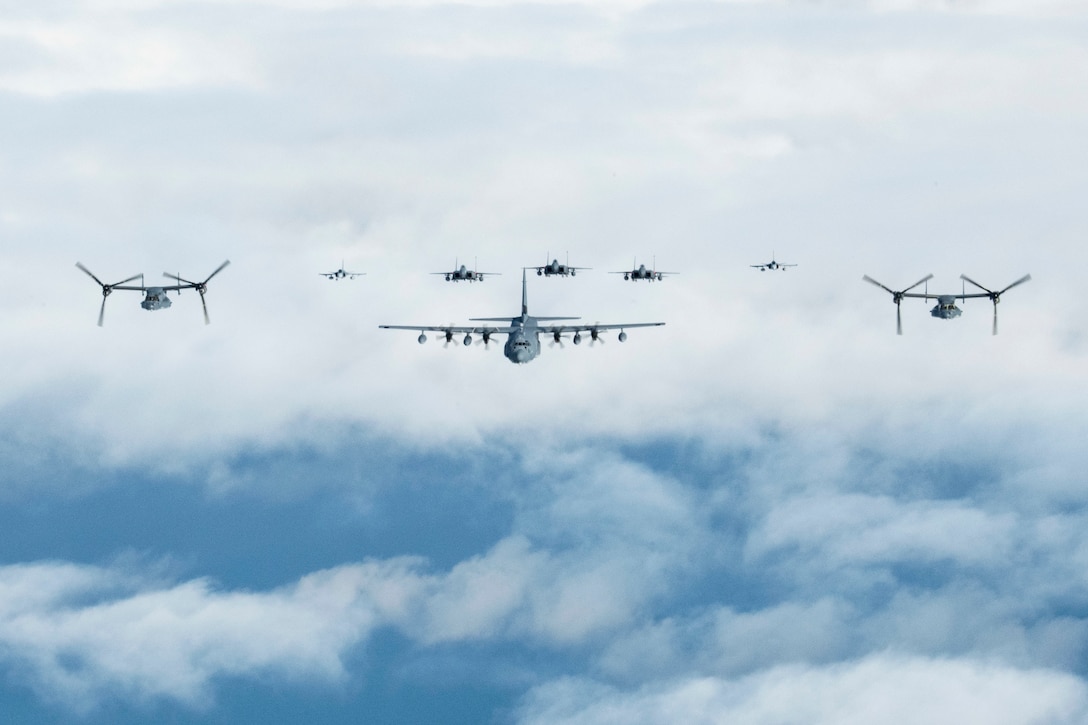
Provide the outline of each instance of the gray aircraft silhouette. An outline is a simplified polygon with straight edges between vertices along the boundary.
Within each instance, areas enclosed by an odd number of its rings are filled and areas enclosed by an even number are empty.
[[[777,262],[774,258],[774,253],[772,250],[772,259],[769,263],[753,265],[750,265],[750,267],[758,269],[762,272],[770,270],[773,271],[777,270],[786,271],[786,268],[798,266],[797,264],[786,264]]]
[[[663,281],[665,275],[675,275],[675,272],[665,272],[656,270],[656,258],[654,258],[653,266],[649,269],[642,263],[630,270],[611,272],[613,274],[624,274],[624,281],[632,281],[647,280],[651,282],[655,281]]]
[[[474,282],[478,281],[483,282],[486,276],[501,274],[490,272],[481,272],[468,268],[463,264],[458,265],[456,258],[454,269],[447,272],[433,272],[430,274],[444,276],[445,281],[451,281],[456,282],[463,281]]]
[[[665,322],[617,324],[585,324],[542,325],[538,323],[581,319],[577,317],[535,317],[528,314],[527,299],[526,274],[523,270],[521,315],[512,318],[502,317],[470,318],[475,322],[509,322],[509,325],[497,326],[480,325],[468,326],[437,326],[379,325],[383,329],[399,329],[421,331],[417,341],[422,344],[427,341],[426,331],[442,332],[447,345],[452,342],[454,334],[464,334],[463,345],[472,345],[472,334],[479,334],[486,347],[493,335],[504,334],[508,335],[503,354],[513,363],[528,363],[540,354],[540,333],[550,334],[555,342],[561,344],[565,335],[572,334],[572,343],[581,344],[583,332],[588,332],[592,341],[601,341],[600,334],[605,331],[619,329],[618,341],[623,342],[628,338],[624,328],[663,326]]]
[[[899,291],[893,290],[864,274],[862,279],[890,293],[897,308],[897,335],[903,335],[900,308],[901,302],[903,298],[934,299],[938,302],[929,312],[933,317],[947,320],[954,319],[962,314],[962,310],[955,304],[956,300],[964,300],[974,298],[989,298],[993,304],[992,335],[998,335],[997,305],[1000,301],[1001,295],[1014,287],[1031,280],[1031,274],[1025,275],[999,291],[994,291],[984,287],[965,275],[961,274],[961,280],[983,290],[983,293],[966,293],[964,288],[960,294],[929,294],[928,289],[923,293],[912,293],[908,291],[930,280],[934,276],[931,273],[909,287]]]
[[[553,260],[542,266],[534,267],[528,267],[536,270],[537,275],[549,277],[554,276],[575,276],[577,271],[592,269],[587,267],[578,267],[569,265],[569,257],[566,263],[560,263],[557,258],[553,258]]]
[[[141,291],[146,295],[140,304],[142,308],[149,311],[169,308],[172,304],[167,293],[172,291],[180,293],[183,289],[195,289],[200,295],[204,314],[205,324],[211,324],[204,297],[207,290],[207,283],[230,263],[227,259],[202,282],[192,282],[177,275],[164,272],[164,276],[176,280],[179,284],[159,286],[144,286],[142,273],[113,284],[104,283],[78,261],[75,265],[101,286],[103,296],[97,325],[102,328],[104,321],[104,311],[106,299],[114,290]],[[127,285],[127,283],[137,279],[141,280],[141,285]]]
[[[337,271],[328,273],[319,273],[319,275],[331,280],[338,281],[345,278],[352,280],[359,276],[363,276],[367,273],[351,272],[345,270],[343,260],[341,266]]]

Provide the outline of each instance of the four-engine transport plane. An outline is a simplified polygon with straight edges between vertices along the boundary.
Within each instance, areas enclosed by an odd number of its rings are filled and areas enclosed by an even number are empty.
[[[788,264],[778,263],[774,258],[774,254],[772,251],[772,259],[769,263],[753,265],[750,265],[750,267],[758,269],[762,272],[769,270],[779,270],[784,271],[789,267],[799,266],[796,264]]]
[[[177,280],[180,284],[159,286],[143,286],[143,274],[135,275],[120,282],[111,284],[103,283],[81,263],[77,262],[76,266],[101,286],[103,297],[97,324],[101,327],[104,322],[104,309],[106,298],[115,290],[127,290],[144,292],[145,296],[140,304],[142,308],[149,311],[169,308],[172,304],[167,292],[179,292],[185,289],[196,289],[200,295],[204,311],[205,324],[210,323],[204,296],[207,290],[207,282],[229,264],[228,259],[214,271],[202,282],[191,282],[171,273],[163,273],[166,277]],[[128,285],[127,283],[140,278],[141,285]]]
[[[337,281],[346,278],[350,280],[355,279],[356,277],[365,275],[367,273],[351,272],[345,270],[343,260],[341,266],[337,271],[328,273],[318,273],[328,279]]]
[[[981,293],[966,293],[964,288],[960,294],[931,294],[927,291],[922,293],[912,293],[908,291],[933,278],[931,273],[903,291],[894,291],[865,275],[862,279],[875,285],[890,293],[897,307],[897,334],[902,335],[900,304],[903,298],[934,299],[938,302],[929,312],[933,317],[943,319],[954,319],[962,314],[962,310],[955,304],[957,300],[964,300],[972,298],[989,298],[993,304],[993,314],[992,335],[998,335],[997,308],[1001,295],[1010,289],[1030,280],[1031,274],[1025,275],[999,291],[989,290],[961,273],[961,280],[985,291]]]
[[[654,268],[648,269],[644,264],[639,265],[628,271],[609,272],[613,274],[623,274],[625,281],[629,280],[634,281],[642,280],[655,281],[662,281],[665,275],[673,275],[678,273],[672,272],[664,272],[656,270],[656,259],[654,259]]]
[[[577,267],[569,265],[569,258],[566,264],[559,263],[557,259],[553,259],[552,261],[542,266],[536,267],[528,267],[531,269],[535,269],[538,276],[575,276],[577,271],[592,269],[587,267]]]
[[[446,281],[454,281],[452,282],[466,281],[473,282],[478,281],[482,282],[487,275],[498,275],[502,273],[486,272],[481,272],[469,269],[464,264],[458,265],[455,258],[455,265],[453,271],[443,272],[436,272],[430,273],[436,275],[443,275]]]
[[[512,318],[502,317],[472,318],[473,322],[506,322],[510,324],[498,326],[481,325],[467,326],[427,326],[379,325],[383,329],[402,329],[419,331],[418,343],[422,344],[427,341],[426,331],[440,332],[448,345],[455,335],[464,334],[463,345],[471,345],[473,333],[480,335],[486,347],[493,335],[504,334],[508,335],[503,354],[513,363],[528,363],[540,354],[540,334],[550,334],[555,342],[561,342],[564,336],[570,334],[575,345],[581,343],[583,331],[588,333],[592,341],[600,341],[600,334],[608,330],[620,329],[618,338],[621,343],[627,339],[625,328],[660,326],[665,322],[618,324],[569,324],[551,325],[539,323],[581,319],[577,317],[536,317],[528,315],[527,306],[526,274],[523,270],[521,315]]]

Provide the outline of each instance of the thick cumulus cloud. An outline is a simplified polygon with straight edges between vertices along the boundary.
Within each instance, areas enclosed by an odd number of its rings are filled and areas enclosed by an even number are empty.
[[[166,697],[199,706],[210,701],[210,680],[215,676],[272,675],[291,680],[338,681],[344,674],[341,658],[344,651],[403,608],[419,588],[410,561],[390,561],[315,573],[286,588],[266,593],[222,592],[204,579],[172,584],[111,570],[50,563],[4,567],[0,572],[0,638],[5,662],[46,699],[83,710],[111,697],[145,701]]]
[[[163,698],[201,707],[213,702],[214,682],[231,677],[266,677],[336,686],[350,676],[343,659],[381,627],[396,629],[423,647],[481,642],[517,642],[559,651],[581,648],[636,625],[692,567],[693,548],[699,546],[697,499],[675,481],[613,456],[590,462],[575,455],[575,465],[535,481],[518,506],[522,512],[512,532],[483,552],[439,572],[418,557],[367,561],[316,572],[282,588],[260,592],[224,589],[205,579],[178,582],[165,575],[151,576],[135,567],[96,567],[56,563],[8,566],[0,570],[0,645],[6,664],[46,699],[84,710],[111,699],[153,701]]]
[[[650,458],[676,470],[670,473],[626,455],[596,447],[532,449],[474,495],[480,502],[500,496],[514,509],[509,526],[491,546],[442,568],[419,558],[391,558],[344,564],[268,591],[231,590],[202,579],[182,581],[128,567],[44,563],[8,566],[0,574],[0,641],[7,665],[45,699],[85,711],[104,701],[175,701],[191,707],[211,707],[218,687],[231,678],[256,678],[337,688],[360,677],[349,665],[381,629],[393,629],[412,643],[412,657],[498,646],[557,659],[568,678],[554,681],[554,663],[521,704],[526,722],[618,722],[638,711],[647,723],[691,707],[690,721],[771,722],[782,713],[771,706],[788,699],[799,721],[831,722],[854,710],[879,717],[897,707],[904,723],[959,713],[993,689],[1007,692],[1009,723],[1076,721],[1083,707],[1083,655],[1088,647],[1088,627],[1078,613],[1088,601],[1086,522],[1082,513],[1046,500],[1015,504],[1004,494],[944,490],[939,471],[897,479],[907,490],[898,496],[857,494],[853,477],[819,478],[797,487],[764,490],[761,456],[776,458],[805,442],[790,437],[749,450],[749,460],[726,460],[706,450]],[[899,679],[913,695],[901,700],[886,691]],[[847,691],[870,693],[819,700],[813,693]],[[1014,457],[994,465],[1016,469]],[[814,468],[832,469],[812,454]]]

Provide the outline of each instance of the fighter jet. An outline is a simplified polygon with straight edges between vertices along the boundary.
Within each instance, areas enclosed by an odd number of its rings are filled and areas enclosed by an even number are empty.
[[[341,266],[337,271],[328,273],[320,273],[318,274],[327,278],[327,279],[337,281],[341,279],[353,279],[359,276],[365,275],[367,273],[352,272],[346,271],[344,268],[343,260]]]
[[[789,267],[799,266],[796,264],[788,264],[778,263],[774,258],[774,254],[772,251],[772,259],[769,263],[753,265],[750,265],[750,267],[758,269],[762,272],[769,270],[773,271],[778,270],[784,271]]]
[[[647,269],[644,264],[638,265],[631,270],[614,272],[609,272],[613,274],[623,274],[625,281],[631,280],[632,281],[644,280],[653,281],[662,281],[664,276],[676,274],[675,272],[662,272],[655,269],[657,263],[655,258],[653,268]]]
[[[585,267],[577,267],[569,265],[569,258],[566,264],[559,263],[557,259],[553,259],[552,261],[542,266],[534,267],[528,267],[536,270],[537,275],[549,277],[554,276],[575,276],[577,271],[592,269]]]
[[[444,272],[436,272],[430,273],[436,275],[443,275],[446,281],[454,281],[452,282],[466,281],[473,282],[478,281],[482,282],[487,275],[497,275],[501,273],[481,272],[469,269],[464,264],[458,265],[455,258],[455,266],[452,271]]]
[[[528,363],[540,354],[540,334],[550,334],[555,342],[560,343],[569,334],[574,345],[581,344],[583,332],[588,333],[592,342],[603,341],[599,336],[605,331],[619,329],[618,341],[623,342],[628,338],[624,328],[663,326],[664,322],[616,324],[539,324],[559,321],[578,320],[580,317],[535,317],[528,314],[527,302],[526,273],[523,269],[521,315],[512,318],[500,317],[470,318],[475,322],[509,322],[505,325],[441,326],[379,325],[383,329],[400,329],[421,331],[417,339],[421,345],[427,341],[426,331],[440,332],[447,345],[453,340],[454,335],[464,334],[463,345],[472,345],[472,335],[479,334],[486,347],[494,334],[507,334],[507,340],[504,347],[504,354],[511,362],[520,364]]]

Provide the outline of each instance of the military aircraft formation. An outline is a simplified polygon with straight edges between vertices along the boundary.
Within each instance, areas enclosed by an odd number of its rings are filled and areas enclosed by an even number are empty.
[[[464,345],[472,344],[472,335],[479,335],[486,347],[494,335],[508,335],[503,354],[514,363],[526,363],[540,355],[540,334],[551,335],[553,344],[562,342],[568,335],[577,346],[583,340],[582,333],[588,333],[593,342],[602,341],[601,332],[618,329],[620,342],[627,340],[626,328],[661,326],[664,322],[612,324],[565,324],[579,317],[537,317],[528,314],[527,301],[526,271],[532,269],[541,277],[574,277],[578,271],[592,269],[587,267],[578,267],[553,259],[541,266],[523,268],[521,314],[513,317],[471,318],[471,322],[509,322],[505,325],[413,325],[379,325],[384,329],[407,329],[419,331],[418,341],[422,344],[427,341],[426,332],[440,332],[448,345],[455,335],[464,334]],[[961,273],[961,293],[939,294],[928,292],[928,281],[934,277],[929,274],[908,287],[895,291],[865,274],[862,279],[888,292],[896,306],[896,333],[902,335],[901,303],[905,299],[937,300],[930,312],[933,317],[947,320],[959,317],[963,311],[955,302],[975,298],[988,298],[993,304],[992,335],[998,334],[997,306],[1003,294],[1032,279],[1028,273],[1000,290],[992,290]],[[168,272],[162,274],[176,284],[145,286],[143,273],[134,275],[114,283],[104,283],[79,261],[75,266],[100,285],[102,299],[97,324],[103,326],[106,300],[114,290],[143,292],[144,296],[139,305],[147,311],[171,307],[169,293],[192,289],[199,293],[206,325],[210,323],[205,296],[211,279],[231,263],[227,259],[202,281],[196,282]],[[677,273],[656,270],[656,258],[650,268],[635,262],[632,269],[610,273],[624,275],[624,281],[662,281],[666,275]],[[456,261],[452,271],[431,273],[444,276],[446,281],[482,281],[485,276],[500,274],[469,269]],[[343,260],[338,271],[318,273],[329,280],[353,279],[366,273],[346,271]],[[760,271],[781,270],[799,265],[777,262],[772,254],[771,262],[749,266]],[[982,291],[966,293],[966,283]],[[923,284],[927,285],[923,292],[911,292]]]

